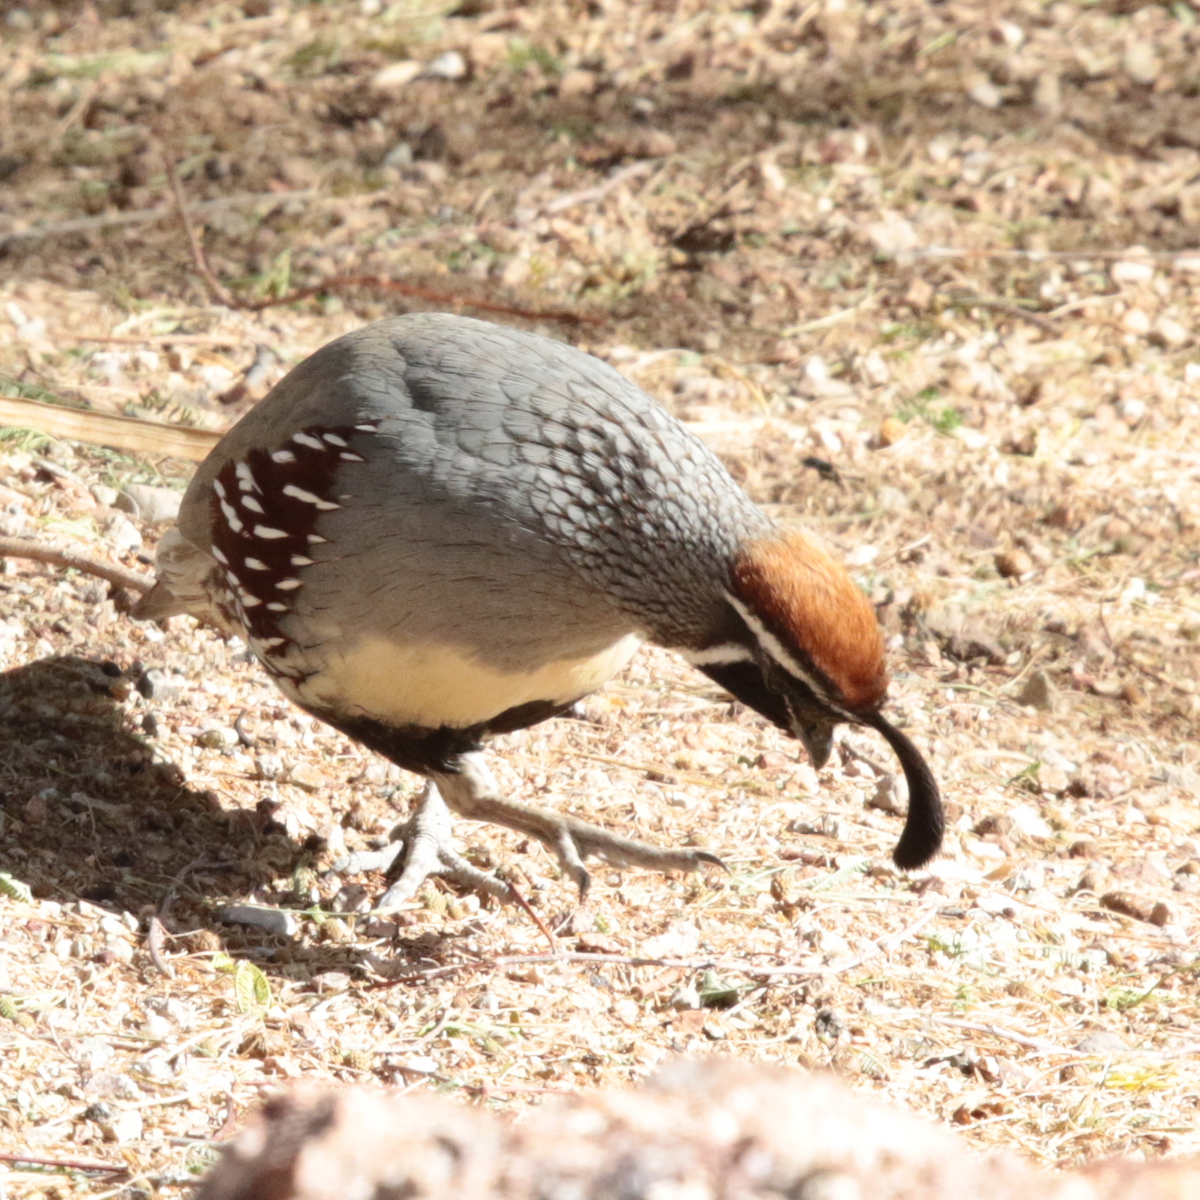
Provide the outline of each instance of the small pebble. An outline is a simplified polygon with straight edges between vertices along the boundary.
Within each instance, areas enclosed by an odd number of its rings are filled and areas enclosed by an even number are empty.
[[[1112,912],[1150,923],[1158,906],[1152,900],[1124,891],[1110,891],[1101,896],[1100,901],[1102,907]]]
[[[299,931],[299,922],[293,912],[277,908],[254,905],[231,905],[220,909],[218,916],[226,923],[258,928],[287,937],[292,937]]]
[[[1025,551],[1019,548],[1014,548],[994,555],[994,564],[999,574],[1005,578],[1020,578],[1033,570],[1034,566],[1032,559]]]
[[[112,503],[117,508],[150,523],[159,524],[170,522],[177,518],[182,500],[182,493],[170,488],[136,484],[129,484],[117,495]]]

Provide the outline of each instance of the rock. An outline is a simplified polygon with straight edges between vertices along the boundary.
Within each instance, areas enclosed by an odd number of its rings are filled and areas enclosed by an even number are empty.
[[[1002,95],[994,83],[986,76],[981,73],[969,83],[966,89],[967,95],[978,104],[985,108],[992,109],[998,108],[1002,102]]]
[[[174,521],[178,515],[182,500],[182,493],[170,488],[136,484],[129,484],[114,498],[113,506],[152,524],[161,524]]]
[[[866,800],[866,806],[897,816],[904,816],[908,810],[908,790],[906,781],[902,775],[891,773],[880,778],[874,794]]]
[[[1057,704],[1058,692],[1046,671],[1036,671],[1027,680],[1016,697],[1017,703],[1035,708],[1040,711],[1053,712]]]
[[[370,87],[375,90],[384,91],[400,90],[417,78],[422,72],[422,64],[414,60],[402,60],[379,70],[370,80]]]
[[[1124,283],[1128,284],[1149,282],[1154,276],[1155,268],[1152,262],[1125,259],[1113,263],[1110,269],[1110,274],[1114,283]]]
[[[318,769],[305,762],[298,762],[291,766],[286,775],[286,781],[309,792],[318,792],[327,786],[327,781]]]
[[[1126,45],[1123,57],[1123,64],[1126,71],[1135,82],[1148,86],[1155,83],[1161,71],[1161,65],[1151,42],[1132,38]]]
[[[142,535],[127,518],[118,512],[105,524],[105,530],[108,541],[118,553],[133,553],[140,549],[143,543]]]
[[[1090,1034],[1077,1043],[1076,1049],[1083,1054],[1094,1055],[1108,1055],[1128,1052],[1132,1048],[1123,1039],[1116,1034],[1109,1031],[1100,1030]]]
[[[914,226],[899,214],[893,211],[884,212],[883,220],[868,224],[864,231],[879,256],[886,258],[895,258],[915,248],[918,243],[918,236]]]
[[[232,729],[220,728],[206,729],[196,737],[197,744],[205,748],[223,750],[236,745],[238,740],[237,735]]]
[[[263,753],[254,758],[254,769],[256,778],[264,780],[271,780],[280,777],[284,772],[284,764],[280,755],[272,753]]]
[[[1169,317],[1163,316],[1155,324],[1153,330],[1153,337],[1155,341],[1169,349],[1179,348],[1191,340],[1191,333],[1183,324]]]
[[[566,72],[558,82],[558,94],[560,98],[589,95],[594,91],[597,83],[597,77],[595,73],[577,69]]]
[[[187,685],[186,679],[181,675],[168,673],[158,668],[149,668],[137,680],[137,689],[144,698],[167,702],[173,701],[183,692]]]
[[[287,910],[267,906],[251,905],[229,905],[219,911],[219,918],[226,923],[258,928],[287,937],[293,937],[299,929],[299,923],[295,914]]]
[[[1002,551],[994,556],[994,564],[999,574],[1005,578],[1019,579],[1034,569],[1034,565],[1032,559],[1027,552],[1019,548],[1013,548],[1006,551]]]
[[[1103,894],[1100,899],[1101,906],[1109,911],[1147,922],[1151,922],[1157,906],[1150,900],[1125,891],[1112,891]]]
[[[439,55],[426,65],[420,74],[424,78],[456,80],[465,78],[468,73],[467,63],[463,55],[457,50],[449,50]]]

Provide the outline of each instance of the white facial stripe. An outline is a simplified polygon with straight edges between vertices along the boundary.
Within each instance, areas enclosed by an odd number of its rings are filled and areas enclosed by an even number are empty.
[[[753,611],[726,591],[726,598],[753,633],[762,649],[791,675],[805,683],[819,700],[848,721],[857,721],[856,717],[831,699],[827,684],[815,677],[798,662],[766,627]]]
[[[827,699],[825,686],[811,675],[787,650],[775,635],[771,633],[753,611],[731,594],[726,592],[726,598],[753,633],[760,646],[782,667],[790,674],[806,683],[821,700]]]
[[[699,667],[714,665],[732,664],[736,662],[753,661],[753,656],[747,647],[734,643],[711,646],[701,650],[693,651],[686,650],[681,652],[683,658],[692,665]]]

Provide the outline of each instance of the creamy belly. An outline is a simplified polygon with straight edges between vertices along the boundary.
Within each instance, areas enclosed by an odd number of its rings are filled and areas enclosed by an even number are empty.
[[[523,673],[505,673],[473,658],[461,648],[444,644],[400,644],[381,636],[366,637],[346,648],[330,651],[314,675],[285,689],[306,706],[373,718],[388,724],[462,728],[485,722],[516,706],[537,701],[568,703],[593,691],[619,671],[635,653],[641,639],[631,633],[593,656],[549,663]]]

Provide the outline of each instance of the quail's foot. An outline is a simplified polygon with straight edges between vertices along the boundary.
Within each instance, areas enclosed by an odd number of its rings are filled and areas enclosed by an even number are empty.
[[[428,878],[438,876],[501,901],[512,901],[514,897],[509,885],[495,876],[474,867],[454,849],[451,837],[452,817],[436,785],[429,781],[418,801],[416,811],[400,830],[400,838],[377,851],[353,853],[336,862],[332,868],[339,873],[350,874],[373,870],[385,871],[391,884],[373,908],[374,913],[386,914],[397,910],[413,897]]]
[[[461,816],[498,825],[538,839],[557,857],[564,872],[577,885],[581,898],[586,895],[591,880],[583,860],[591,855],[618,867],[638,867],[661,872],[695,870],[706,863],[726,869],[721,859],[710,852],[692,848],[663,848],[616,834],[599,827],[554,811],[517,804],[500,796],[499,788],[481,753],[463,754],[460,773],[436,776],[437,787],[449,808]]]

